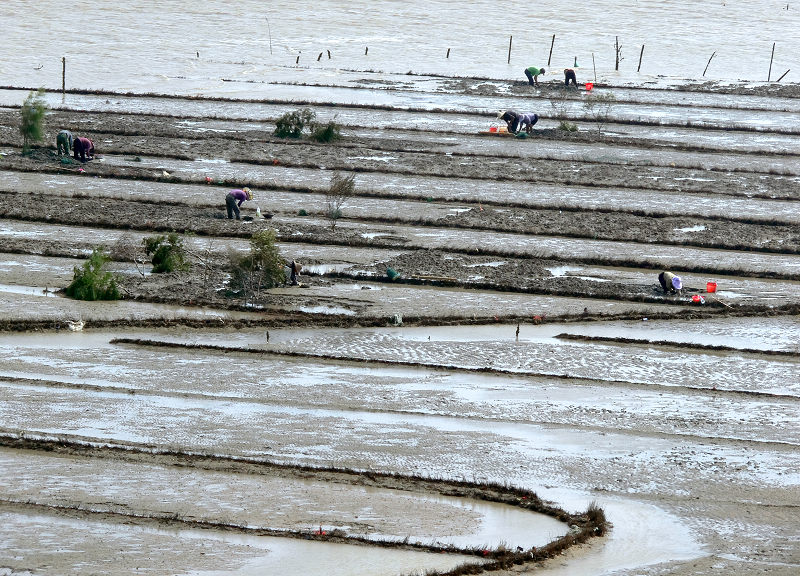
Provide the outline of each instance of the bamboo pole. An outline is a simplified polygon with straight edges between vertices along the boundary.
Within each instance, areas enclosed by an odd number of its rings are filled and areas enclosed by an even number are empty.
[[[368,55],[368,47],[369,46],[365,47],[365,52],[364,54],[365,56]]]
[[[592,58],[594,74],[594,80],[595,84],[597,81],[596,72],[595,57],[593,52],[592,54]]]
[[[449,57],[451,49],[449,47],[447,50],[446,58],[449,59]]]
[[[790,69],[786,69],[788,70],[776,80],[776,82],[780,82],[790,71]]]
[[[273,52],[272,50],[271,31],[269,21],[267,17],[265,15],[265,19],[267,23],[268,29],[269,39],[270,53],[272,56]]]
[[[640,71],[643,54],[645,46],[643,43],[640,53],[639,61],[637,69],[637,73]]]
[[[510,35],[509,39],[508,58],[507,63],[510,64],[510,60],[512,44],[512,40],[513,36]]]
[[[704,77],[709,66],[711,61],[715,55],[716,52],[714,51],[710,57],[709,59],[702,75]]]
[[[773,62],[774,54],[776,43],[774,42],[772,47],[772,51],[770,61],[768,76],[768,82],[770,81],[771,77],[771,70]]]
[[[65,94],[65,74],[66,62],[65,57],[62,57],[62,98]]]
[[[551,63],[551,59],[553,51],[554,43],[556,36],[557,35],[553,34],[551,42],[551,45],[547,64],[549,68]]]

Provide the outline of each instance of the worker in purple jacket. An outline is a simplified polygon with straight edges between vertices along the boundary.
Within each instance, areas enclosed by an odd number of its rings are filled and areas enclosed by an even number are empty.
[[[94,156],[94,144],[90,139],[83,137],[78,137],[73,140],[73,149],[74,159],[85,163],[87,159],[92,160]]]
[[[232,219],[234,214],[236,219],[240,220],[240,207],[243,202],[247,200],[252,200],[252,194],[249,188],[246,187],[242,189],[236,189],[229,192],[226,197],[226,206],[228,219]]]

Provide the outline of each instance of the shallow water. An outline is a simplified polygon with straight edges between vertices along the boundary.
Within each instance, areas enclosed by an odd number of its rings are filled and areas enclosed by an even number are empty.
[[[262,536],[250,536],[207,530],[171,530],[87,520],[76,521],[54,516],[0,513],[0,551],[16,557],[36,558],[41,562],[45,559],[58,566],[60,574],[85,574],[86,566],[101,566],[104,574],[127,575],[147,567],[158,573],[184,573],[196,576],[254,576],[266,574],[301,574],[305,576],[390,576],[420,570],[448,570],[467,561],[475,561],[473,557],[425,553]],[[205,555],[220,560],[216,563],[226,566],[225,570],[204,570],[195,567],[208,564],[198,560]],[[76,569],[59,564],[66,556],[73,556]],[[165,567],[160,561],[166,549],[171,552]],[[97,554],[106,556],[95,564],[91,562]],[[25,549],[32,538],[39,546]],[[176,548],[185,550],[185,556],[175,552]],[[90,550],[91,559],[83,550]]]
[[[525,16],[528,5],[512,1],[501,11],[488,0],[458,5],[442,0],[405,3],[356,1],[344,7],[335,2],[275,2],[268,6],[249,0],[230,5],[217,0],[200,4],[184,1],[160,5],[157,10],[143,0],[115,4],[98,11],[81,3],[64,12],[54,0],[31,3],[24,0],[6,0],[0,8],[0,29],[7,31],[7,44],[28,46],[25,52],[6,51],[0,62],[0,73],[18,85],[61,87],[61,56],[67,56],[67,85],[82,87],[175,91],[184,87],[210,94],[259,92],[262,79],[320,78],[346,69],[486,76],[523,81],[522,68],[532,65],[543,66],[551,58],[553,76],[559,79],[561,68],[579,63],[581,78],[589,77],[593,62],[600,80],[659,80],[659,76],[700,78],[713,52],[706,77],[766,81],[791,68],[791,55],[800,53],[799,12],[773,2],[696,3],[692,1],[623,3],[593,1],[572,7],[550,0],[537,4],[534,27]],[[71,36],[75,20],[82,22],[82,42],[64,45],[51,39]],[[621,71],[614,71],[614,45],[617,35],[622,48]],[[641,45],[646,45],[640,74],[636,72]],[[744,27],[740,23],[751,20],[755,11],[760,25]],[[770,75],[769,70],[772,42],[778,39]],[[221,78],[256,82],[235,86]],[[85,55],[102,54],[104,67]],[[549,50],[553,33],[556,37],[552,59]],[[509,58],[509,36],[514,37]]]

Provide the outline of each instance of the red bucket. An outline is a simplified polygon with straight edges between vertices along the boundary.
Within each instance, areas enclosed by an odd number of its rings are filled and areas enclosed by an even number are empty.
[[[707,293],[715,293],[717,288],[717,284],[714,282],[707,282]]]
[[[496,133],[498,131],[498,127],[496,126],[492,126],[489,128],[489,132]]]
[[[585,82],[585,87],[586,91],[591,91],[593,88],[593,83],[591,82],[587,82],[586,84]]]

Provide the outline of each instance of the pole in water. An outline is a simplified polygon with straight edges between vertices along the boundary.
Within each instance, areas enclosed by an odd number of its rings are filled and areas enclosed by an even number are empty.
[[[299,54],[296,59],[296,64],[299,64]]]
[[[643,53],[644,51],[645,46],[643,43],[640,53],[639,61],[637,69],[637,73],[640,71]]]
[[[770,81],[771,77],[771,70],[773,62],[774,54],[776,43],[774,42],[773,44],[770,62],[768,76],[768,82]]]
[[[321,54],[320,52],[317,60],[318,62],[320,61],[323,54],[321,51]]]
[[[365,51],[364,55],[366,56],[368,53],[368,47],[369,46],[365,47]]]
[[[65,61],[66,63],[65,57],[62,57],[62,97],[64,96],[65,92],[65,68],[66,66]]]
[[[709,59],[702,75],[704,77],[709,66],[711,61],[715,55],[716,52],[714,51],[710,57]]]
[[[554,45],[554,43],[556,36],[557,35],[553,34],[551,42],[551,46],[548,59],[548,64],[547,62],[548,67],[549,67],[551,63],[551,59]]]
[[[449,47],[447,50],[446,58],[449,59],[449,57],[451,49]]]
[[[594,80],[595,84],[597,81],[596,72],[595,57],[593,52],[592,54],[592,58],[594,74]]]
[[[271,56],[273,53],[272,48],[271,35],[271,31],[268,19],[265,15],[265,19],[267,23],[268,29],[269,38],[270,52]]]
[[[509,40],[508,56],[507,63],[511,64],[510,63],[511,50],[512,44],[512,40],[513,36],[510,35]]]
[[[790,71],[790,69],[786,69],[788,70],[776,80],[776,82],[780,82]]]
[[[331,59],[331,54],[330,50],[327,50],[328,59]]]

